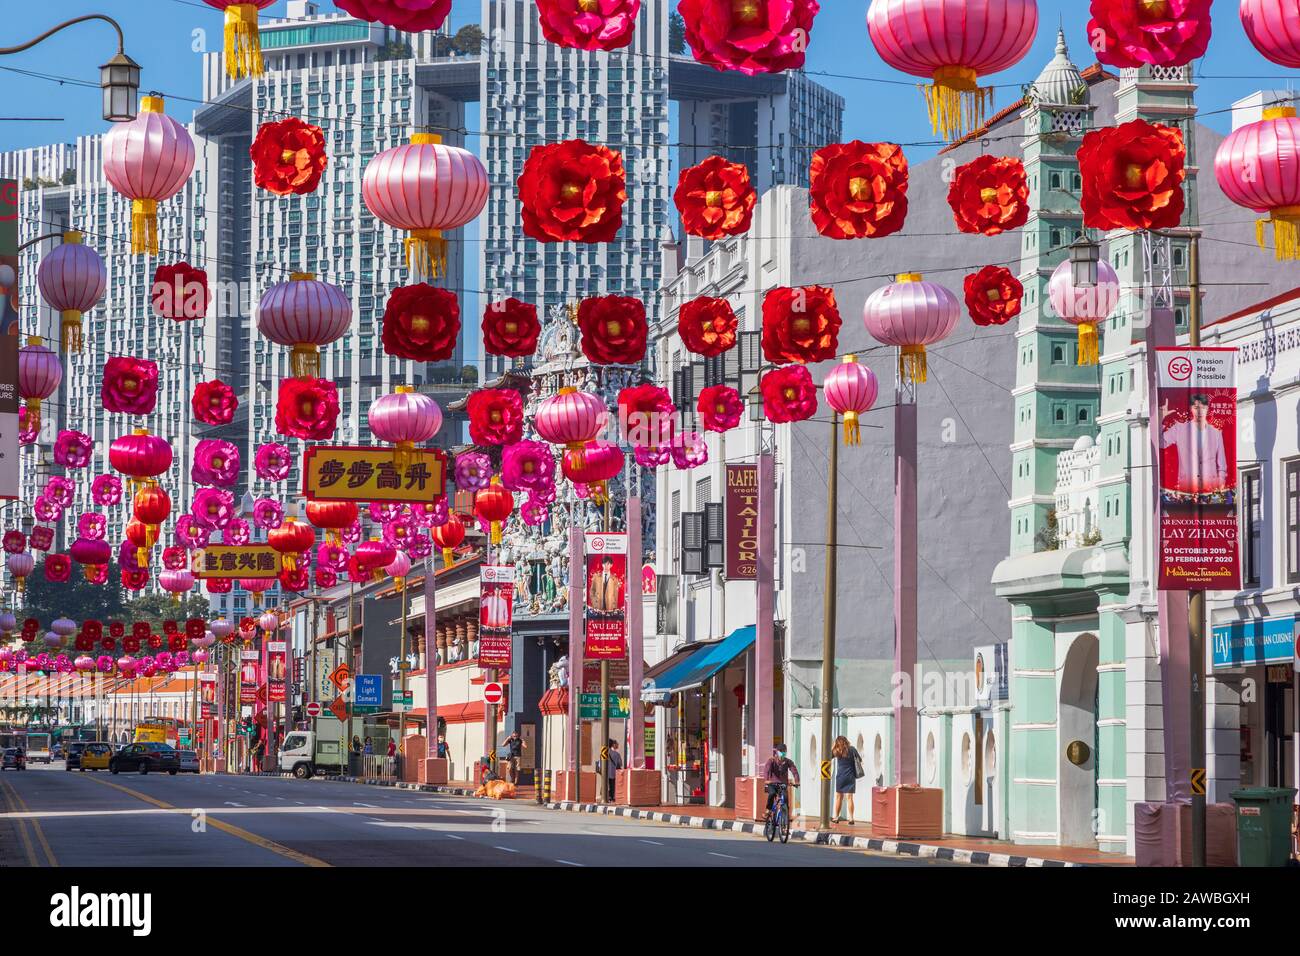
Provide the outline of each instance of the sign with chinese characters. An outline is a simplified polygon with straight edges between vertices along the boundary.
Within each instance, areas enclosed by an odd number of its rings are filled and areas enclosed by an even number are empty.
[[[586,625],[584,657],[588,660],[621,659],[627,656],[626,625],[627,581],[627,536],[623,533],[586,534],[586,583],[585,616]]]
[[[446,456],[440,449],[416,449],[408,454],[404,467],[398,467],[392,448],[317,445],[306,449],[303,462],[303,493],[309,501],[396,501],[432,503],[442,496],[445,490]]]
[[[19,314],[18,249],[19,193],[17,180],[0,178],[0,499],[16,499],[19,495],[19,396],[18,392]]]
[[[287,655],[287,641],[266,641],[265,645],[267,657],[267,679],[269,699],[272,702],[284,702],[285,698]]]
[[[725,576],[727,580],[755,580],[757,572],[758,532],[758,469],[756,464],[735,464],[726,466],[724,499],[725,513]]]
[[[260,683],[260,652],[255,649],[241,649],[240,656],[239,703],[244,704],[252,704],[257,702],[257,694]]]
[[[281,569],[281,555],[268,545],[253,545],[239,546],[211,545],[191,552],[191,571],[198,578],[226,577],[233,578],[276,578]]]
[[[1236,350],[1232,348],[1157,348],[1160,512],[1159,588],[1167,590],[1237,590],[1240,586],[1238,552],[1236,434],[1237,415]]]
[[[482,566],[480,577],[479,667],[508,671],[511,665],[514,577],[515,570],[514,566]]]

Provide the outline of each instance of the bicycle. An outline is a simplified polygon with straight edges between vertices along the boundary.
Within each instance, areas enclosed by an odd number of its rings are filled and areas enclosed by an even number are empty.
[[[767,815],[764,826],[764,834],[768,842],[772,842],[778,835],[783,844],[787,843],[790,835],[790,815],[787,797],[788,787],[784,784],[778,784],[774,796],[772,808]]]

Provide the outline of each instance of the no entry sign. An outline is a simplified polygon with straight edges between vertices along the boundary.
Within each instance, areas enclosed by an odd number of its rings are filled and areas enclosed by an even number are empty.
[[[502,701],[504,694],[504,689],[502,684],[498,682],[490,682],[485,684],[484,689],[484,701],[489,704],[498,704]]]
[[[322,711],[321,703],[314,701],[307,703],[305,709],[306,713],[309,717],[314,718],[318,717]]]

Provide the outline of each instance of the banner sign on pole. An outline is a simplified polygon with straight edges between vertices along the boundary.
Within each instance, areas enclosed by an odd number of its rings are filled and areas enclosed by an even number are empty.
[[[270,701],[280,703],[285,701],[287,657],[287,641],[267,641],[266,645],[267,655],[267,673],[268,693]]]
[[[626,610],[627,594],[627,537],[625,533],[596,533],[586,535],[586,582],[585,621],[586,625],[584,657],[589,660],[604,660],[621,659],[627,656]]]
[[[257,702],[257,691],[260,683],[259,674],[260,652],[256,649],[241,649],[240,657],[239,703],[244,704],[251,704]]]
[[[730,580],[755,580],[757,572],[758,526],[758,470],[756,464],[734,464],[726,466],[724,499],[725,513],[725,579]]]
[[[279,575],[282,565],[282,555],[268,545],[250,545],[240,546],[211,545],[191,551],[191,572],[198,578],[228,577],[247,578],[274,578]]]
[[[445,490],[446,456],[441,449],[416,449],[407,453],[403,468],[394,461],[394,448],[315,445],[306,449],[303,461],[303,492],[308,501],[395,501],[432,503],[442,496]]]
[[[511,665],[513,613],[513,597],[515,570],[514,566],[482,566],[480,576],[480,616],[478,641],[479,649],[478,663],[480,667],[509,670]]]
[[[1235,590],[1240,588],[1238,552],[1236,433],[1237,406],[1236,350],[1231,348],[1157,348],[1160,464],[1160,547],[1159,588],[1169,590]]]
[[[201,704],[201,718],[210,719],[215,716],[215,702],[217,682],[217,674],[213,672],[202,672],[199,676],[199,684]]]
[[[19,495],[19,396],[18,392],[19,312],[19,263],[18,252],[19,194],[17,180],[0,178],[0,499],[17,499]]]

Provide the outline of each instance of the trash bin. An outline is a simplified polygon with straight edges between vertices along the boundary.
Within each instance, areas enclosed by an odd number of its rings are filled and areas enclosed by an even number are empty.
[[[1234,791],[1231,795],[1237,807],[1237,832],[1238,862],[1240,866],[1261,867],[1282,867],[1289,863],[1292,848],[1291,821],[1296,790],[1291,788],[1255,787]]]

